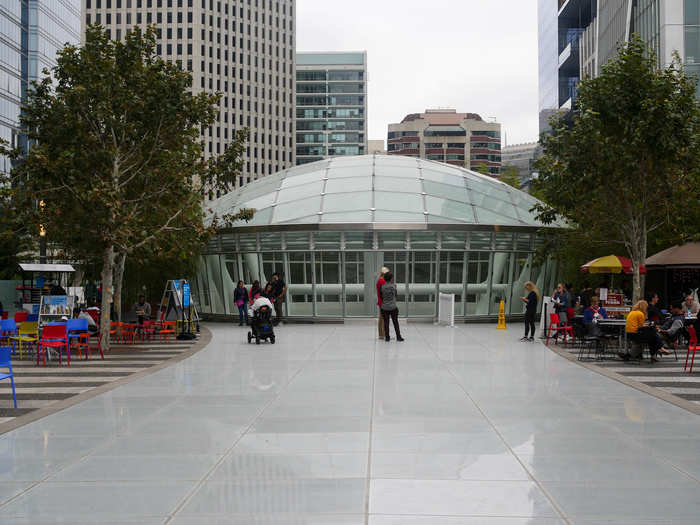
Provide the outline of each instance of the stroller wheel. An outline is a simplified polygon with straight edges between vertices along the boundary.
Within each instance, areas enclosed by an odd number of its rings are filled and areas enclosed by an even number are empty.
[[[275,344],[275,336],[273,335],[271,335],[269,339],[271,344]]]
[[[247,337],[248,342],[250,345],[252,338],[252,333],[250,332],[248,332]]]
[[[260,344],[260,338],[258,337],[256,337],[256,344],[260,345],[258,344]]]

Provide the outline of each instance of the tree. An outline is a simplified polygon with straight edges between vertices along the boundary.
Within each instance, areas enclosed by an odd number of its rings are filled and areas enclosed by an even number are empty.
[[[657,59],[637,36],[620,48],[618,56],[603,67],[599,77],[582,81],[579,86],[577,106],[571,114],[554,116],[551,121],[552,132],[541,137],[545,155],[536,163],[541,176],[535,183],[536,191],[546,203],[535,207],[541,221],[550,223],[560,216],[595,240],[612,243],[625,249],[633,264],[633,298],[638,301],[643,293],[639,269],[646,259],[648,234],[665,227],[673,228],[679,216],[686,213],[689,195],[695,205],[700,187],[698,176],[698,108],[695,98],[695,82],[685,74],[678,55],[667,68],[657,69]]]
[[[504,166],[500,178],[501,181],[519,190],[521,186],[520,182],[521,180],[519,171],[517,167],[508,165],[510,166]]]
[[[477,166],[473,168],[473,171],[475,171],[481,174],[485,175],[490,176],[490,173],[488,167],[484,164],[478,164]]]
[[[155,52],[155,31],[150,27],[145,33],[135,27],[122,42],[111,41],[100,26],[89,26],[83,47],[69,45],[59,51],[52,79],[48,77],[29,90],[21,121],[34,145],[14,175],[17,192],[27,220],[37,234],[40,224],[44,225],[47,237],[76,258],[99,253],[102,260],[102,290],[101,342],[105,350],[109,345],[108,333],[116,260],[118,284],[126,256],[138,250],[154,249],[170,237],[184,235],[202,240],[212,231],[203,225],[203,199],[206,192],[228,189],[240,167],[247,131],[239,130],[222,155],[205,160],[200,132],[215,121],[220,94],[191,94],[191,74],[159,58]],[[245,209],[241,218],[249,217],[252,212]]]

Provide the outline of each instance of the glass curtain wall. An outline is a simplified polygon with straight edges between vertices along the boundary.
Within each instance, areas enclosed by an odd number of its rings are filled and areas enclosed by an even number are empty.
[[[498,314],[500,301],[504,300],[507,314],[523,314],[524,306],[520,298],[524,293],[524,283],[532,279],[543,294],[549,294],[557,281],[556,265],[551,261],[536,265],[535,250],[543,242],[530,233],[452,232],[346,232],[302,233],[273,233],[220,236],[221,242],[209,246],[227,253],[210,253],[201,258],[198,276],[193,281],[198,308],[205,313],[236,315],[233,292],[238,280],[243,280],[248,288],[256,279],[264,286],[274,272],[281,273],[288,286],[287,315],[302,317],[372,317],[376,315],[376,279],[382,265],[391,269],[398,288],[398,303],[401,316],[420,317],[436,317],[438,293],[455,294],[455,314],[459,316],[482,316]],[[267,249],[277,245],[280,249]]]

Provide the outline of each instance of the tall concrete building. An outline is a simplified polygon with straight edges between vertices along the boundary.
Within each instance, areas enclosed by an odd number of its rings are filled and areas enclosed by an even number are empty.
[[[598,76],[604,64],[616,55],[619,44],[628,41],[632,34],[637,34],[656,52],[659,68],[671,63],[675,50],[679,53],[689,73],[700,74],[700,0],[538,0],[539,47],[540,131],[547,129],[547,118],[553,111],[570,109],[576,103],[579,82],[582,78]]]
[[[515,167],[518,171],[520,178],[520,182],[521,188],[528,189],[535,171],[534,164],[540,153],[540,146],[538,142],[527,143],[504,146],[502,149],[502,170],[509,166]]]
[[[429,109],[422,113],[407,115],[401,123],[389,124],[387,150],[389,154],[418,157],[476,170],[483,165],[493,177],[500,175],[501,159],[501,127],[499,123],[486,122],[476,113],[459,113],[454,109]]]
[[[364,155],[367,151],[367,57],[365,51],[361,52],[297,53],[296,60],[297,101],[296,118],[296,161],[298,165],[313,162],[328,157],[351,155]]]
[[[237,187],[264,176],[294,165],[295,41],[295,0],[82,0],[84,7],[83,30],[87,24],[98,23],[109,31],[113,39],[122,39],[128,30],[136,25],[143,28],[152,23],[158,30],[157,52],[165,59],[178,64],[193,74],[193,92],[222,92],[217,122],[204,131],[205,155],[221,154],[238,129],[248,128],[250,134],[243,172],[235,183]]]
[[[56,64],[56,52],[68,43],[76,44],[80,42],[81,0],[54,0],[50,2],[44,2],[24,0],[9,0],[0,2],[0,137],[13,146],[26,146],[25,140],[19,129],[19,119],[21,104],[31,83],[43,77],[43,68],[49,69]],[[0,156],[0,171],[8,172],[11,168],[9,159]]]

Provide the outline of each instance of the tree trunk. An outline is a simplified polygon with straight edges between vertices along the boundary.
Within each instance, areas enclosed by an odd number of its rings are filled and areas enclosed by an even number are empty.
[[[636,303],[644,298],[644,283],[640,271],[641,266],[645,264],[647,244],[647,234],[645,228],[641,228],[641,230],[632,243],[632,248],[630,251],[633,269],[633,302]]]
[[[103,265],[101,278],[102,280],[102,300],[101,309],[100,332],[100,343],[102,351],[105,352],[109,350],[110,342],[110,313],[113,291],[112,289],[113,283],[114,248],[111,244],[103,251]]]
[[[115,255],[116,263],[114,270],[114,307],[117,321],[121,322],[122,306],[122,288],[125,265],[126,253],[124,253]]]

